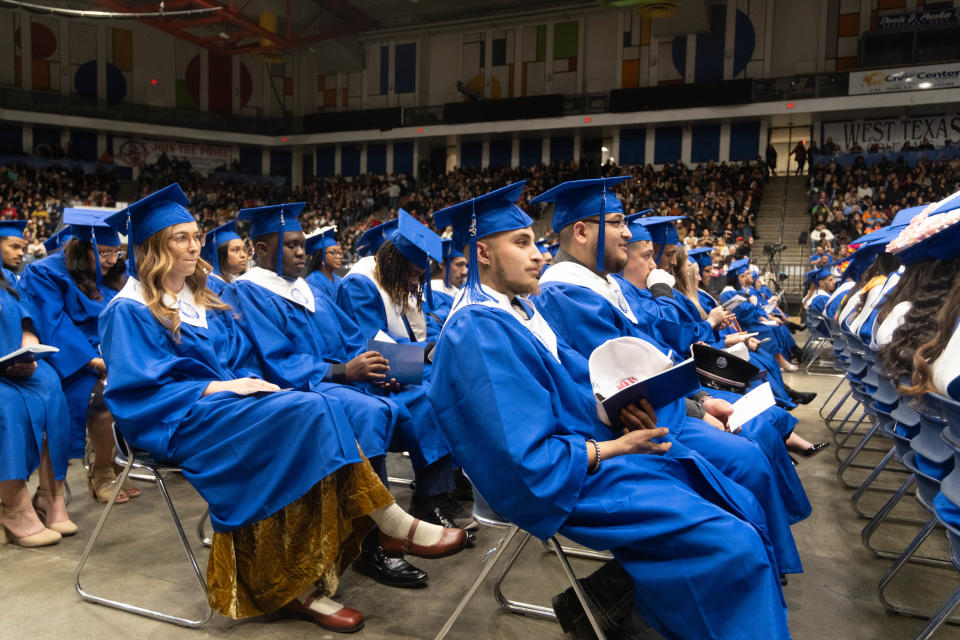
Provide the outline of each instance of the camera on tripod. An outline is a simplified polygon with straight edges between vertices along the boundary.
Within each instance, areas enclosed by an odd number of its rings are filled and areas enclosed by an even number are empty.
[[[781,243],[782,244],[765,244],[763,247],[763,252],[765,255],[774,256],[778,253],[783,251],[787,248],[786,245]]]

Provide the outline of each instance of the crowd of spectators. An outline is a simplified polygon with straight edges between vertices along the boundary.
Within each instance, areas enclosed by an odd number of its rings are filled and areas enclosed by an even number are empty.
[[[839,166],[833,159],[815,164],[810,170],[811,219],[809,239],[812,253],[818,252],[818,245],[822,247],[822,251],[836,258],[846,255],[848,244],[864,234],[889,223],[900,209],[936,201],[960,189],[960,157],[955,156],[951,159],[944,158],[934,161],[925,158],[912,167],[902,157],[894,159],[885,158],[878,164],[869,167],[861,157],[848,167]]]
[[[877,142],[872,143],[865,148],[855,141],[845,149],[828,137],[819,148],[813,140],[807,151],[811,156],[816,155],[856,154],[865,153],[907,152],[935,150],[937,148],[926,136],[918,143],[912,143],[909,139],[900,144]],[[960,142],[953,142],[948,137],[940,148],[960,148]]]

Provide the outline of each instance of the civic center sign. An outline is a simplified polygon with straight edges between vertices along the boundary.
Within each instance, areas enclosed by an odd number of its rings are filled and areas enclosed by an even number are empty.
[[[849,73],[849,95],[858,95],[960,87],[960,63],[943,64],[919,66],[857,72]]]

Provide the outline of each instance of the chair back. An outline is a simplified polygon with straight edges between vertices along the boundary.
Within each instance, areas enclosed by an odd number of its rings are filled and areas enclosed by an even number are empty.
[[[474,499],[472,513],[474,519],[481,523],[489,526],[508,527],[512,525],[512,523],[495,511],[483,497],[474,485],[472,488]]]

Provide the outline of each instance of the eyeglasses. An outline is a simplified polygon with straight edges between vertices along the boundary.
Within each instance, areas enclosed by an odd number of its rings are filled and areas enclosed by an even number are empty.
[[[606,225],[620,231],[624,230],[629,226],[624,218],[620,218],[615,220],[606,220],[604,221]],[[597,218],[587,218],[580,221],[589,223],[600,224],[601,220]]]
[[[171,239],[176,245],[183,249],[189,248],[191,239],[197,244],[197,246],[202,248],[206,242],[206,236],[202,233],[197,233],[193,234],[185,232],[181,232],[173,235]]]
[[[102,259],[111,258],[116,258],[120,261],[126,257],[126,252],[119,250],[102,250],[98,248],[99,257]]]
[[[344,253],[340,250],[327,250],[326,255],[333,257],[342,256],[343,254]]]

